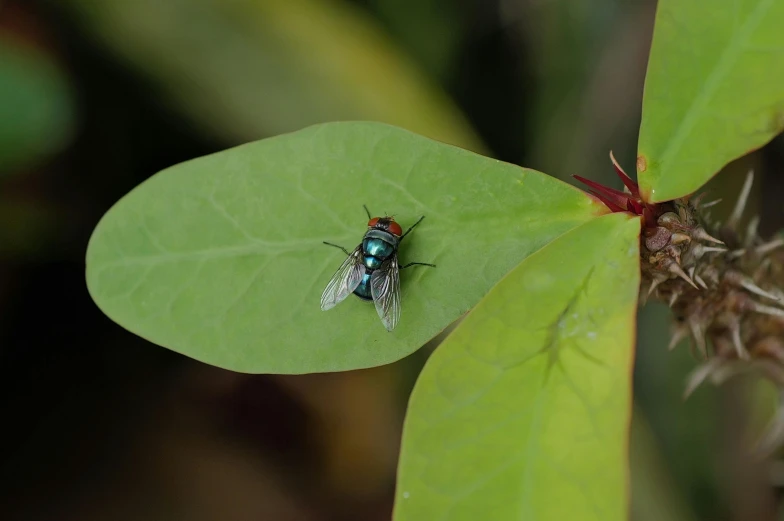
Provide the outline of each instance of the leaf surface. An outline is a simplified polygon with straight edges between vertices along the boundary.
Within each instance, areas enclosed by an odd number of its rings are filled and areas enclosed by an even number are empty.
[[[739,0],[714,8],[699,0],[659,0],[644,94],[643,111],[638,150],[637,171],[643,195],[651,202],[666,201],[693,193],[729,162],[764,145],[784,128],[784,32],[781,28],[784,20],[784,0]]]
[[[344,370],[386,364],[408,355],[474,306],[487,291],[522,259],[564,233],[606,211],[582,192],[546,175],[478,155],[379,123],[332,123],[242,146],[168,168],[139,186],[110,209],[95,229],[87,251],[87,283],[93,299],[110,318],[144,338],[202,361],[233,370],[252,373],[300,373]],[[353,250],[368,229],[363,203],[376,215],[391,213],[405,230],[423,214],[427,217],[400,245],[400,264],[415,261],[435,263],[438,268],[414,267],[401,271],[402,315],[398,328],[388,333],[380,322],[373,305],[352,296],[329,311],[320,311],[320,295],[346,254],[322,244],[325,240]]]
[[[396,521],[434,520],[449,521],[473,521],[477,519],[559,521],[569,519],[608,521],[626,520],[628,505],[628,434],[631,406],[631,377],[639,271],[638,237],[640,221],[618,212],[582,224],[529,257],[491,290],[429,358],[411,396],[403,436],[394,517]]]

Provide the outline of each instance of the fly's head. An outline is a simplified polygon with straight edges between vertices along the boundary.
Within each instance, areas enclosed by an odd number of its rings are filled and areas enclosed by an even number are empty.
[[[402,236],[402,229],[399,224],[395,221],[393,217],[387,216],[383,217],[374,217],[368,221],[368,229],[374,229],[388,232],[398,237]]]

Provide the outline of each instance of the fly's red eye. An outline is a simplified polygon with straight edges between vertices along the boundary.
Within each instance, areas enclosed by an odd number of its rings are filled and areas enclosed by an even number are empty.
[[[371,228],[377,225],[379,218],[377,217],[375,217],[368,221],[368,227]]]
[[[388,231],[393,234],[397,236],[401,236],[402,234],[402,230],[399,224],[394,221],[390,221],[389,225],[388,226]]]

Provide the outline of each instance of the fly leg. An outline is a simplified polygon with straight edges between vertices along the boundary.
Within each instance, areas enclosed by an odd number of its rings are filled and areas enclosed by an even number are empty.
[[[435,268],[436,266],[435,264],[418,262],[410,262],[403,266],[399,267],[401,270],[409,267],[417,265],[433,267]]]
[[[338,245],[324,241],[322,242],[326,245],[327,245],[338,248],[339,249],[343,251],[347,256],[351,255],[351,253],[345,248],[339,245]]]
[[[421,216],[418,221],[411,226],[411,227],[407,229],[405,233],[400,237],[399,241],[402,241],[405,236],[414,229],[417,225],[421,223],[421,222],[425,217],[426,216]],[[422,264],[424,263],[420,263],[418,264]],[[417,263],[412,263],[415,264]]]

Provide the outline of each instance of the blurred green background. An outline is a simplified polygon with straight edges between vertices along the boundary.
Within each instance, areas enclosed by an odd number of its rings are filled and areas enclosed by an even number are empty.
[[[118,198],[149,176],[170,165],[231,146],[331,120],[379,120],[564,179],[576,174],[614,184],[608,150],[632,171],[644,75],[656,2],[650,0],[0,0],[0,395],[1,405],[0,519],[6,520],[57,520],[349,521],[390,519],[397,454],[407,396],[426,357],[438,342],[391,366],[347,373],[280,377],[235,374],[205,366],[130,335],[103,317],[88,297],[83,279],[83,255],[94,224]],[[685,345],[669,353],[667,309],[649,305],[641,314],[635,383],[637,400],[632,431],[632,517],[636,520],[778,520],[783,468],[751,458],[749,450],[771,408],[752,381],[735,381],[718,389],[706,385],[683,402],[683,381],[696,364]],[[714,209],[715,218],[726,214],[748,167],[759,171],[753,202],[768,235],[782,226],[784,143],[780,137],[756,154],[733,163],[708,186],[723,202]]]

